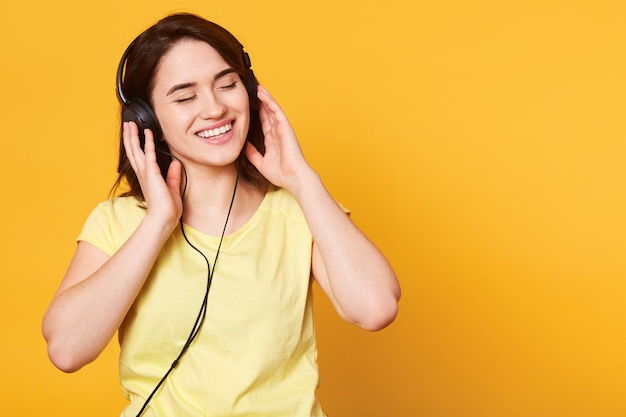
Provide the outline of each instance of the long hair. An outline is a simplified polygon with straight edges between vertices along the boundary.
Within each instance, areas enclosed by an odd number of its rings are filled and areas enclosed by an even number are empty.
[[[151,94],[154,86],[154,79],[160,60],[175,44],[184,39],[191,39],[205,42],[212,46],[238,74],[245,86],[251,82],[258,86],[258,82],[244,61],[243,45],[229,32],[221,26],[190,13],[177,13],[164,18],[138,36],[130,46],[125,66],[122,87],[125,96],[135,100],[139,99],[152,106]],[[126,196],[133,196],[143,201],[144,197],[137,177],[129,162],[123,143],[121,128],[120,131],[118,177],[112,189],[112,193],[116,193],[124,181],[130,189],[122,194]],[[250,107],[250,122],[246,140],[256,147],[261,153],[265,153],[264,138],[258,112],[258,102],[256,97],[249,97]],[[245,156],[244,146],[236,162],[241,178],[262,191],[266,190],[269,183]],[[165,179],[171,160],[169,149],[164,139],[155,143],[157,154],[157,162]],[[250,76],[254,80],[247,80]]]

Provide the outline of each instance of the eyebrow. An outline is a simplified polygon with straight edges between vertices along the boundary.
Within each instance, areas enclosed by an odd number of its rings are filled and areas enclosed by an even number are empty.
[[[168,96],[179,90],[195,86],[198,83],[180,83],[182,84],[177,84],[172,87],[167,93],[166,96]],[[226,69],[221,71],[214,76],[214,81],[216,81],[221,78],[231,73],[236,72],[233,68],[228,68]]]

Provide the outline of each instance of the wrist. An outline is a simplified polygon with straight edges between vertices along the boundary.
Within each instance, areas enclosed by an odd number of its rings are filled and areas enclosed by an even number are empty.
[[[142,222],[142,226],[150,233],[154,235],[157,239],[167,239],[176,226],[177,226],[181,218],[169,215],[162,215],[158,213],[148,211]]]
[[[302,199],[306,193],[310,192],[316,188],[322,185],[320,176],[312,168],[308,167],[296,172],[292,175],[288,184],[284,187],[298,200]]]

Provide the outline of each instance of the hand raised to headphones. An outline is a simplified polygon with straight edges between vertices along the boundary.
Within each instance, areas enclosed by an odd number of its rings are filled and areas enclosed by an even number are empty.
[[[147,215],[164,223],[173,230],[182,215],[183,204],[181,196],[182,165],[177,159],[173,159],[169,167],[166,179],[163,179],[157,162],[154,138],[151,130],[145,129],[145,150],[141,150],[138,128],[134,122],[123,122],[123,141],[128,159],[137,177],[144,196],[147,208]]]
[[[275,185],[294,192],[300,176],[307,172],[312,171],[305,159],[294,131],[283,110],[266,89],[259,85],[257,94],[260,102],[259,114],[264,135],[265,149],[264,156],[250,143],[246,143],[246,155],[250,161],[259,171],[266,178]]]

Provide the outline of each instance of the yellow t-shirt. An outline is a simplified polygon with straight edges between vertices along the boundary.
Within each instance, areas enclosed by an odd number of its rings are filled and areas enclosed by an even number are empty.
[[[177,366],[154,396],[143,415],[163,417],[225,416],[320,417],[325,416],[314,394],[319,380],[312,308],[310,271],[312,236],[301,210],[291,194],[280,189],[268,192],[255,214],[239,231],[224,237],[209,294],[206,319],[200,332]],[[120,346],[120,374],[122,390],[131,403],[120,415],[134,416],[180,352],[191,331],[204,297],[208,272],[205,260],[184,241],[181,230],[177,227],[164,246],[144,286],[119,330]],[[145,214],[135,198],[117,197],[101,203],[89,217],[79,237],[112,256],[134,231]],[[185,231],[191,242],[213,263],[219,240],[186,226]]]

